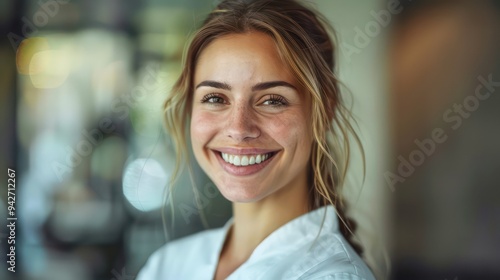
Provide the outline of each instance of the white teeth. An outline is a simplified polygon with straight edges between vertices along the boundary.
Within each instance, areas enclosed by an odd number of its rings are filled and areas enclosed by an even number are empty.
[[[240,157],[238,156],[233,156],[233,165],[238,166],[240,165]]]
[[[247,156],[243,156],[241,160],[241,165],[243,166],[247,166],[249,164],[249,160]]]
[[[261,162],[261,155],[257,155],[256,159],[255,160],[257,164]]]
[[[243,155],[243,156],[227,154],[225,153],[221,153],[222,158],[227,162],[236,166],[247,166],[249,165],[258,164],[268,159],[270,155],[268,152],[268,154],[254,155]]]

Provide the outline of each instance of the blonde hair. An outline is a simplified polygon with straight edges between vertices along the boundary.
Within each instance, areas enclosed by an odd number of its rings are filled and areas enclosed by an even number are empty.
[[[341,194],[341,188],[345,179],[350,156],[350,134],[362,150],[359,139],[350,123],[351,115],[343,104],[339,88],[340,83],[334,73],[335,65],[334,55],[336,46],[329,33],[334,34],[333,30],[318,13],[294,0],[275,1],[261,0],[252,1],[236,0],[227,0],[221,2],[210,14],[196,33],[187,49],[181,74],[165,103],[166,125],[174,144],[178,161],[172,177],[171,186],[179,174],[183,163],[188,163],[187,134],[191,108],[193,90],[193,77],[198,57],[209,43],[225,35],[253,31],[263,32],[272,37],[275,42],[282,60],[290,68],[300,85],[312,98],[312,127],[314,140],[311,149],[311,163],[309,169],[309,205],[311,210],[330,204],[334,205],[341,222],[341,232],[356,250],[361,254],[361,247],[352,241],[354,223],[345,216],[346,206]]]

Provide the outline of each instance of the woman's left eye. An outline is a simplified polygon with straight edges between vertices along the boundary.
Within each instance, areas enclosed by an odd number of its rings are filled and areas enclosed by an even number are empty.
[[[267,105],[275,107],[279,107],[288,105],[288,104],[287,100],[283,97],[279,95],[271,95],[261,104],[266,105]]]
[[[207,95],[206,95],[202,98],[201,103],[207,103],[216,105],[217,104],[224,104],[225,102],[224,98],[217,94],[211,93]]]

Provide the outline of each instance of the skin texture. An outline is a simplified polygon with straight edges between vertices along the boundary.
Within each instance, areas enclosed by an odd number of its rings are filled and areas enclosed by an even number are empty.
[[[258,32],[248,32],[243,34],[232,34],[221,37],[213,41],[202,51],[196,66],[194,80],[195,89],[192,101],[191,123],[190,128],[193,152],[199,164],[226,198],[233,202],[234,223],[226,239],[215,278],[217,279],[226,277],[247,259],[262,240],[275,230],[287,222],[307,212],[307,169],[309,162],[313,138],[311,128],[311,103],[310,96],[301,90],[295,78],[281,60],[274,42],[268,35]],[[219,158],[219,149],[232,148],[238,150],[251,148],[277,152],[264,168],[250,175],[235,175],[225,169]],[[280,82],[280,85],[264,89],[254,88],[269,82]]]

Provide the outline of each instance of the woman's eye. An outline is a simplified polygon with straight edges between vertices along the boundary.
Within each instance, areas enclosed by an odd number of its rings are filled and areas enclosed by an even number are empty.
[[[287,100],[283,97],[278,95],[272,95],[261,104],[275,107],[279,107],[288,105],[288,104]]]
[[[208,94],[202,98],[201,103],[221,104],[223,104],[225,103],[224,99],[220,96],[216,94]]]

